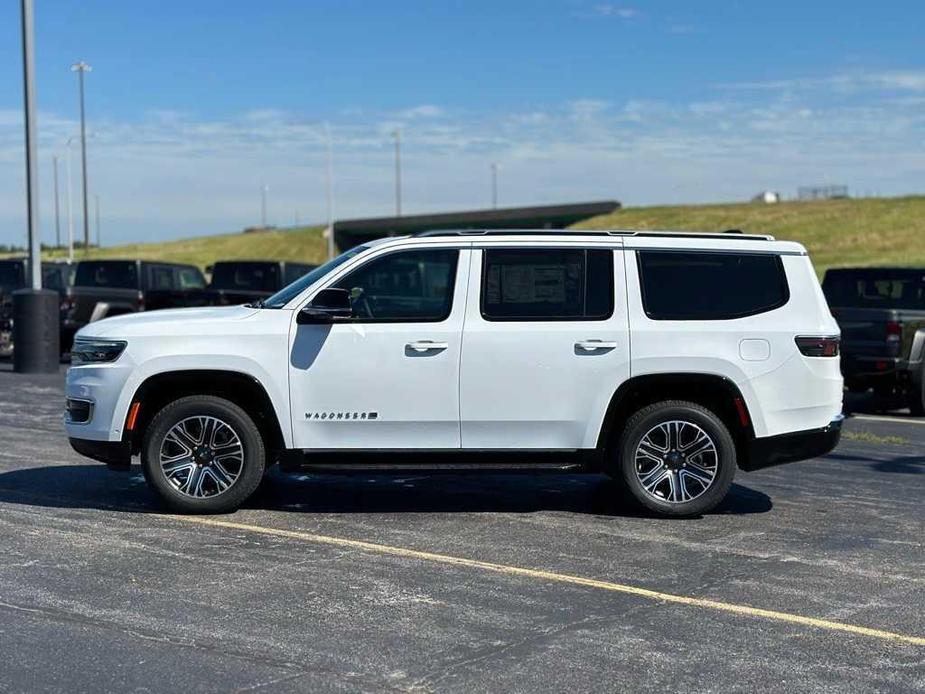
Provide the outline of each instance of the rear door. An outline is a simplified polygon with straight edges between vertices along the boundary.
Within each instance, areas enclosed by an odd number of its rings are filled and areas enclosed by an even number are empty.
[[[623,252],[613,245],[583,246],[543,243],[530,247],[513,247],[487,241],[473,252],[461,362],[460,410],[462,447],[468,449],[577,449],[594,447],[611,395],[629,375],[629,339],[624,287]]]

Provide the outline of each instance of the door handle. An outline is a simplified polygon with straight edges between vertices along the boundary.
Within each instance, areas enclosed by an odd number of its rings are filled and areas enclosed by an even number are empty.
[[[413,342],[406,344],[406,348],[418,352],[423,352],[443,350],[447,349],[449,345],[445,342],[437,342],[425,340]]]
[[[607,350],[615,349],[618,345],[618,343],[614,341],[605,341],[593,339],[585,340],[575,343],[575,347],[584,351]]]

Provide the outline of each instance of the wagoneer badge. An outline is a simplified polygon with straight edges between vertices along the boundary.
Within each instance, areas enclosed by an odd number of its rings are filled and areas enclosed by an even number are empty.
[[[378,419],[378,412],[305,412],[305,419],[308,420],[361,420],[374,420]]]

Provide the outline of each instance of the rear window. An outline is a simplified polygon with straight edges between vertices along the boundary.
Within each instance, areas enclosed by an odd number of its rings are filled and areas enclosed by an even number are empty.
[[[551,249],[493,249],[484,251],[482,298],[482,315],[486,320],[497,321],[604,320],[612,315],[614,303],[613,266],[613,250]]]
[[[925,309],[925,271],[872,269],[857,271],[830,271],[826,273],[823,283],[823,289],[829,306],[843,308],[887,308]]]
[[[644,308],[647,315],[654,320],[718,320],[733,319],[757,314],[781,307],[789,300],[789,290],[780,257],[772,255],[701,252],[640,251],[638,255]]]
[[[278,265],[274,263],[240,262],[232,263],[216,263],[213,268],[211,287],[215,289],[272,292],[277,291],[281,285],[279,276],[280,270]]]
[[[139,287],[137,268],[137,263],[130,261],[82,261],[78,265],[75,277],[75,286],[88,287],[136,289]]]

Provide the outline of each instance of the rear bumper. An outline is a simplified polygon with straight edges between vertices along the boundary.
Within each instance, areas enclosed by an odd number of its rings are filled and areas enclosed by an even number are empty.
[[[128,441],[99,441],[69,437],[69,443],[76,452],[84,456],[107,464],[110,468],[124,470],[129,468],[131,463],[131,447]]]
[[[838,415],[830,424],[823,428],[790,433],[769,437],[757,438],[751,441],[748,447],[747,459],[740,462],[740,467],[746,471],[752,471],[776,465],[804,460],[824,455],[833,450],[839,442],[844,415]]]

